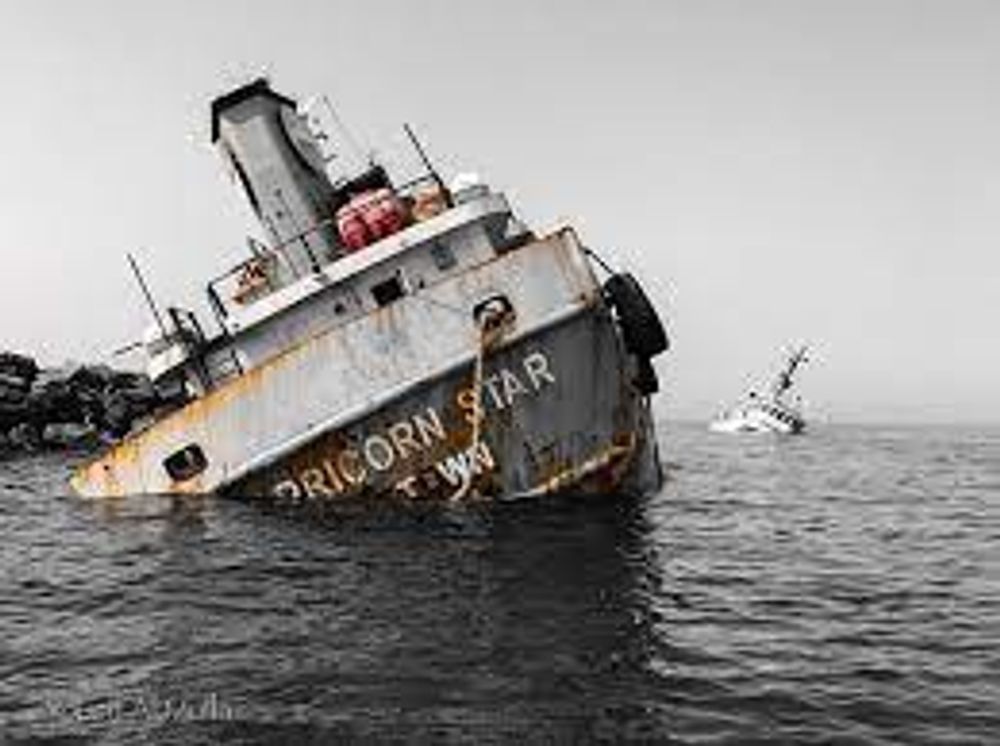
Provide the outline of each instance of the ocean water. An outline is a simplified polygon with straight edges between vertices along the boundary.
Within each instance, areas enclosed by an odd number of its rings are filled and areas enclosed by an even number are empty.
[[[0,743],[326,744],[343,742],[789,744],[1000,744],[1000,429],[827,427],[795,439],[713,436],[699,427],[663,422],[660,431],[670,479],[662,492],[642,500],[557,501],[321,520],[224,501],[139,497],[95,505],[67,496],[64,484],[72,459],[43,455],[0,462]]]

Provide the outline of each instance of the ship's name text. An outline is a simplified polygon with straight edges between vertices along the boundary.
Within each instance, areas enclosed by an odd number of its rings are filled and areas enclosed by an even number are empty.
[[[482,440],[456,452],[450,452],[426,467],[427,455],[454,441],[437,409],[430,407],[359,439],[353,447],[330,447],[329,452],[315,455],[291,477],[283,479],[270,489],[275,498],[285,501],[336,496],[360,490],[373,476],[391,471],[410,461],[416,461],[416,472],[396,481],[392,487],[399,497],[416,498],[442,487],[459,488],[470,479],[497,469],[497,462],[487,443]],[[491,412],[502,411],[515,406],[522,398],[536,396],[557,382],[549,360],[543,352],[536,351],[524,356],[519,366],[503,367],[483,377],[478,413],[473,387],[460,389],[455,396],[455,403],[461,411],[468,432],[477,418],[482,422]]]

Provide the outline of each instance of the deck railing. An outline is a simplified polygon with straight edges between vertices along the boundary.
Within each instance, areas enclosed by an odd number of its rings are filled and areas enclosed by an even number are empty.
[[[330,217],[272,246],[267,246],[251,240],[252,255],[227,271],[211,280],[207,286],[207,293],[212,310],[221,326],[225,327],[224,321],[235,309],[249,305],[298,279],[303,274],[288,257],[287,248],[325,230],[337,231],[336,217]],[[410,217],[409,224],[427,219],[433,212],[425,195],[433,193],[428,187],[440,188],[440,182],[435,174],[425,174],[390,189],[405,206]],[[331,261],[322,262],[308,249],[315,271]],[[452,205],[446,192],[439,196],[445,210]]]

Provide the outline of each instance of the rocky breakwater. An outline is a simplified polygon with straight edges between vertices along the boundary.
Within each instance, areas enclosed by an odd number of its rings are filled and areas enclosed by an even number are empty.
[[[160,404],[159,398],[148,378],[141,374],[115,370],[105,365],[82,365],[53,369],[41,368],[32,357],[0,351],[0,452],[93,447],[125,435],[135,422],[153,412]]]

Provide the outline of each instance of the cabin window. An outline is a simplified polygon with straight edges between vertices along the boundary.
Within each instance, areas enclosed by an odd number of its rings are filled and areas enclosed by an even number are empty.
[[[389,279],[375,285],[371,289],[372,296],[379,307],[384,307],[400,299],[406,294],[401,280],[399,276],[394,276]]]
[[[449,245],[439,243],[435,243],[430,250],[431,255],[438,270],[445,271],[453,267],[457,264],[457,258]]]
[[[189,480],[200,474],[207,468],[208,462],[203,450],[198,444],[191,444],[179,450],[164,460],[163,465],[169,477],[175,482],[180,482]]]

